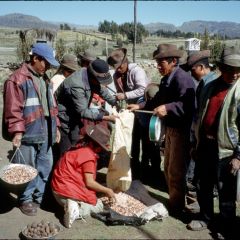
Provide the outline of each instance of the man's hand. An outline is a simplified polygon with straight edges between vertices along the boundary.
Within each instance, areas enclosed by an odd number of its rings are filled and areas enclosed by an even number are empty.
[[[140,108],[139,104],[129,104],[128,106],[127,104],[127,109],[131,111],[132,112],[133,111],[141,109]]]
[[[236,158],[235,158],[233,159],[232,159],[230,163],[231,168],[231,172],[234,176],[238,173],[237,172],[240,168],[240,160]]]
[[[59,143],[61,139],[61,134],[58,128],[57,127],[56,138],[56,143]]]
[[[166,106],[164,105],[160,105],[160,106],[154,109],[154,115],[156,115],[160,118],[162,118],[166,116],[167,114]]]
[[[24,134],[20,133],[16,133],[13,138],[12,143],[14,147],[19,148],[21,145],[22,135]]]
[[[116,96],[117,101],[118,100],[122,100],[126,99],[126,97],[124,93],[117,93]]]
[[[112,114],[108,116],[104,115],[106,116],[103,116],[103,120],[109,121],[115,123],[116,122],[116,118],[120,118],[117,116]]]

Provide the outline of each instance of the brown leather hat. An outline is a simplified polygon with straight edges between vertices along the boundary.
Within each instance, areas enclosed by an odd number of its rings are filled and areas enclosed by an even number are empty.
[[[81,52],[78,56],[80,56],[78,57],[83,59],[90,62],[96,60],[97,58],[95,53],[89,49],[85,50],[82,54]]]
[[[172,44],[159,44],[157,48],[154,52],[153,55],[153,59],[157,59],[171,57],[181,58],[183,54],[184,51],[182,50],[177,49],[177,46]]]
[[[122,63],[124,63],[127,58],[127,49],[125,48],[118,48],[120,49],[113,50],[110,55],[109,55],[107,59],[107,63],[115,69],[116,69],[122,65]]]
[[[79,66],[78,64],[77,57],[75,55],[71,54],[65,54],[62,58],[60,62],[60,66],[61,65],[67,68],[75,71],[79,70]]]
[[[230,47],[228,46],[223,49],[219,62],[218,60],[218,64],[223,64],[228,65],[234,67],[240,67],[240,51],[239,47],[233,46]]]
[[[188,55],[186,51],[183,51],[183,54],[181,58],[179,58],[179,65],[183,65],[187,63]]]
[[[101,127],[103,126],[97,125],[88,125],[86,128],[86,134],[94,141],[99,145],[105,150],[107,151],[111,151],[109,143],[110,139],[110,131],[108,129]]]
[[[210,50],[204,50],[196,52],[195,52],[191,54],[188,58],[187,63],[189,67],[192,67],[200,61],[204,59],[206,59],[210,57]]]

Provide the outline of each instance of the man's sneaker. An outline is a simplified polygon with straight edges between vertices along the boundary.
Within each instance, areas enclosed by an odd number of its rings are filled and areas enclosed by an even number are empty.
[[[67,199],[64,208],[64,217],[63,222],[65,227],[67,228],[71,228],[72,224],[75,220],[79,218],[79,207],[77,202],[70,199]]]

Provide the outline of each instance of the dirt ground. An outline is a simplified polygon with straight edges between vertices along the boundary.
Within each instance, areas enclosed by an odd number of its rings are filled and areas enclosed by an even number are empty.
[[[37,216],[32,217],[22,214],[17,205],[16,195],[8,192],[4,185],[0,182],[0,239],[18,239],[21,237],[20,232],[25,226],[33,222],[39,222],[42,220],[46,220],[58,224],[61,229],[55,239],[213,239],[213,236],[210,230],[207,230],[195,232],[187,230],[185,225],[189,222],[190,218],[182,219],[177,219],[169,216],[161,221],[151,221],[148,223],[139,227],[127,226],[106,226],[104,223],[90,217],[85,220],[87,221],[77,220],[70,229],[65,228],[62,224],[63,209],[56,203],[51,194],[49,194],[42,209],[38,209],[38,213]],[[10,156],[12,148],[11,143],[2,139],[1,128],[0,129],[0,169],[9,162],[8,157]],[[168,194],[164,191],[152,188],[147,186],[147,188],[151,196],[152,196],[162,203],[167,207]],[[106,169],[103,169],[98,172],[98,178],[104,180]],[[0,96],[0,123],[2,120],[2,93]],[[236,236],[239,236],[239,231],[236,231]],[[238,212],[238,216],[240,216],[239,211]]]
[[[8,192],[4,186],[5,185],[0,184],[0,196],[1,201],[0,208],[0,239],[17,239],[21,238],[20,231],[28,224],[45,220],[58,224],[61,229],[59,233],[56,237],[56,239],[213,239],[211,231],[207,230],[196,232],[190,231],[186,229],[186,224],[190,219],[181,220],[171,217],[167,217],[161,221],[152,221],[140,227],[126,226],[107,226],[103,223],[90,217],[85,220],[87,221],[77,220],[70,229],[65,228],[62,224],[63,211],[54,200],[51,194],[45,202],[45,207],[42,209],[38,209],[38,214],[34,217],[27,216],[21,213],[17,206],[16,195]],[[0,168],[8,162],[8,156],[11,151],[11,143],[4,141],[0,136]],[[166,206],[167,204],[168,195],[166,192],[151,188],[152,187],[147,187],[151,195]],[[104,178],[105,174],[104,175],[105,170],[103,169],[97,174]]]

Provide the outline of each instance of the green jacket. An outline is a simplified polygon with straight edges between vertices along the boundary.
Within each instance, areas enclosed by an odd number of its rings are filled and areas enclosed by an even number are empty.
[[[238,79],[231,87],[225,97],[219,116],[219,122],[217,138],[218,144],[218,154],[220,159],[232,156],[240,159],[240,135],[239,137],[240,129],[240,79]],[[214,88],[215,88],[219,81],[222,77],[220,77],[206,85],[202,90],[202,97],[199,108],[199,113],[196,128],[197,146],[201,140],[201,130],[202,122],[206,113],[210,97]]]

